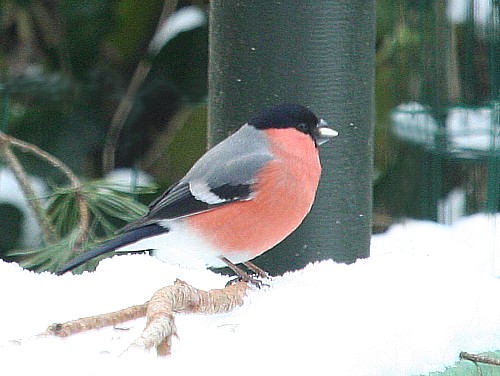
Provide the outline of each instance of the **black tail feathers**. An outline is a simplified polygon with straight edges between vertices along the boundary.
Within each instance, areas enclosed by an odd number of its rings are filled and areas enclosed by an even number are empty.
[[[78,256],[56,271],[56,275],[61,275],[73,269],[98,256],[109,253],[122,247],[136,242],[142,239],[162,234],[168,232],[169,230],[157,224],[151,224],[131,230],[117,236],[117,237],[106,242],[100,246]],[[136,250],[141,252],[141,249]]]

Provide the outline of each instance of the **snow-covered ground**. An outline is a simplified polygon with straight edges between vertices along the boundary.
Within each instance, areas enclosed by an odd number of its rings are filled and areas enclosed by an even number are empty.
[[[494,277],[493,254],[500,255],[500,216],[490,217],[479,215],[461,220],[452,227],[426,222],[409,221],[391,228],[387,233],[373,237],[371,257],[349,265],[325,261],[309,265],[305,269],[274,278],[267,288],[250,292],[243,306],[229,313],[211,316],[197,315],[178,315],[176,319],[179,337],[174,339],[171,357],[160,359],[153,353],[122,353],[142,331],[146,320],[139,319],[116,328],[109,328],[64,339],[34,337],[50,324],[114,310],[146,301],[159,288],[179,278],[199,288],[206,289],[223,287],[228,278],[205,270],[188,270],[168,265],[145,255],[122,256],[102,261],[96,272],[58,277],[47,273],[37,274],[22,270],[15,264],[0,263],[0,369],[11,375],[134,375],[168,374],[173,375],[219,375],[223,373],[252,374],[365,375],[417,375],[443,369],[457,361],[459,351],[478,352],[500,349],[500,279]]]

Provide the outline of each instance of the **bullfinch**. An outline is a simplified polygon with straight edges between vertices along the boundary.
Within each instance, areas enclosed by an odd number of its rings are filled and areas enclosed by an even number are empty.
[[[298,227],[311,209],[319,182],[321,171],[318,146],[337,135],[336,131],[328,127],[326,121],[318,119],[307,107],[295,104],[281,104],[264,111],[244,125],[236,132],[204,154],[193,166],[183,178],[173,185],[152,203],[147,214],[122,228],[117,236],[98,247],[76,257],[56,273],[62,274],[97,256],[112,252],[126,253],[150,250],[152,254],[163,261],[191,267],[218,267],[229,266],[241,279],[249,276],[235,264],[242,263],[261,276],[264,272],[249,261],[270,249],[284,239]]]

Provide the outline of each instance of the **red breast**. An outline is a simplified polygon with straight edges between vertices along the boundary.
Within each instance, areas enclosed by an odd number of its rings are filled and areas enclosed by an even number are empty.
[[[321,172],[321,168],[317,147],[310,136],[294,129],[278,129],[272,128],[265,130],[270,150],[275,157],[262,168],[257,175],[257,183],[255,189],[255,196],[252,200],[239,202],[221,207],[208,212],[192,216],[186,219],[190,227],[223,252],[223,256],[230,257],[232,253],[245,252],[255,257],[279,243],[298,227],[310,210],[313,203]]]

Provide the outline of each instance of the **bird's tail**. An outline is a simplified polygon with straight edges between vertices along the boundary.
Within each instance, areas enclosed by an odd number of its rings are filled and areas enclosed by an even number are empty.
[[[104,243],[100,246],[82,254],[74,258],[56,272],[57,275],[61,275],[75,268],[96,257],[116,250],[127,245],[132,244],[142,239],[162,234],[168,232],[168,229],[156,224],[150,224],[145,226],[133,229],[123,233],[112,239]]]

